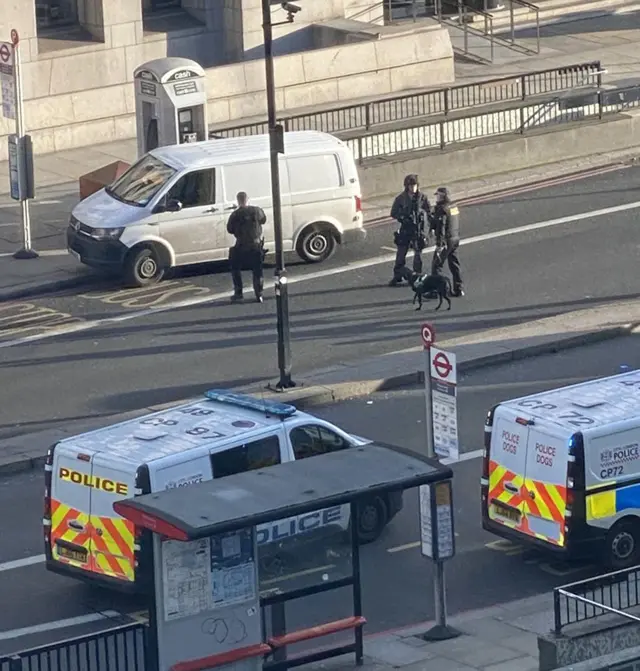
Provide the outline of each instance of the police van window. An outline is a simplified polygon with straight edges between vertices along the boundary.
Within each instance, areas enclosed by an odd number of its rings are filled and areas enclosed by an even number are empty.
[[[275,465],[280,463],[280,445],[278,436],[270,436],[237,447],[216,453],[211,456],[213,475],[215,479],[233,474]]]
[[[293,429],[290,433],[290,439],[294,453],[295,459],[302,459],[320,454],[323,454],[348,448],[351,444],[341,436],[333,431],[324,427],[317,425],[305,425]]]
[[[176,199],[182,203],[183,208],[205,206],[215,204],[215,169],[206,169],[208,170],[195,171],[181,177],[170,190],[167,196],[167,200]]]

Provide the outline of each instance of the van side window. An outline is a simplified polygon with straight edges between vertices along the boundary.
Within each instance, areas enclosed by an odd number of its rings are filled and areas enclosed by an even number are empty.
[[[219,452],[211,455],[213,478],[219,478],[239,473],[275,465],[280,463],[280,444],[278,436],[270,436]]]
[[[224,178],[224,194],[225,202],[235,202],[237,193],[241,191],[247,192],[250,199],[254,201],[271,196],[271,186],[269,161],[254,161],[252,162],[225,165],[223,168]]]
[[[338,188],[344,186],[344,181],[338,157],[333,154],[321,154],[323,155],[292,157],[287,159],[289,168],[289,181],[291,194]]]
[[[352,445],[341,436],[333,431],[322,426],[316,425],[304,425],[291,430],[290,435],[290,439],[296,460],[345,449]]]
[[[175,199],[179,200],[184,208],[212,205],[216,202],[215,179],[215,169],[208,169],[189,173],[180,178],[176,184],[172,187],[167,195],[167,200]]]

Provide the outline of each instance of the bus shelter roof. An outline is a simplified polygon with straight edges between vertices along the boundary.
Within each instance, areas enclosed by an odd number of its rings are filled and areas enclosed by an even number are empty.
[[[452,469],[402,448],[381,443],[369,443],[357,447],[215,479],[184,487],[144,495],[116,502],[113,510],[137,525],[175,540],[193,540],[302,514],[323,508],[349,503],[361,497],[407,489],[452,478]]]

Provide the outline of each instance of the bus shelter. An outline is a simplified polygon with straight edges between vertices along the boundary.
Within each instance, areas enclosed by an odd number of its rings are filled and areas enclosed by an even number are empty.
[[[452,480],[451,468],[401,448],[378,443],[358,447],[242,473],[185,487],[144,495],[114,503],[115,512],[152,533],[154,586],[151,592],[148,661],[150,671],[201,671],[225,666],[236,671],[277,671],[352,652],[358,665],[362,664],[364,615],[361,608],[360,549],[356,525],[359,505],[378,497],[401,496],[403,490]],[[268,633],[264,609],[284,609],[284,603],[349,586],[351,610],[345,617],[291,631],[287,630],[283,615]],[[285,654],[288,646],[344,631],[353,631],[353,641],[294,656]],[[312,617],[310,604],[304,611]]]

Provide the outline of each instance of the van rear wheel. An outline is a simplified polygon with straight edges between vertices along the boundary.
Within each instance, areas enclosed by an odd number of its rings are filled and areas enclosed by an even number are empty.
[[[605,560],[607,567],[613,570],[619,570],[640,564],[640,522],[628,519],[622,520],[614,525],[607,535],[605,543]]]
[[[124,269],[125,281],[128,286],[135,287],[142,287],[151,285],[160,281],[165,273],[165,269],[162,265],[158,256],[154,250],[149,248],[139,248],[141,249],[131,251],[126,260]]]
[[[334,232],[330,226],[326,225],[315,225],[306,229],[301,233],[296,246],[296,250],[299,256],[307,263],[316,263],[321,262],[329,258],[334,253],[336,246],[336,240]]]

